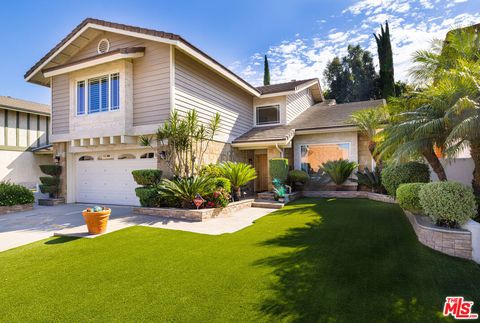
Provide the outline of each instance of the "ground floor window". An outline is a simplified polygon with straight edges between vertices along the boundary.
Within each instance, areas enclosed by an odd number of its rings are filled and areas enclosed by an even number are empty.
[[[322,164],[330,160],[349,159],[350,143],[334,143],[330,144],[306,144],[300,146],[301,169],[311,175],[317,174]]]

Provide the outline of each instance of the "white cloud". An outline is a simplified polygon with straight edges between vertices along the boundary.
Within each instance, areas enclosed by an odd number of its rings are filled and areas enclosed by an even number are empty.
[[[291,40],[286,40],[278,44],[271,45],[266,52],[269,58],[272,82],[279,82],[316,77],[323,78],[323,72],[327,63],[337,56],[342,56],[346,54],[348,44],[358,44],[372,52],[377,65],[377,51],[373,33],[378,33],[380,29],[380,24],[389,21],[394,58],[396,79],[408,81],[412,54],[417,50],[427,48],[434,38],[444,38],[447,31],[453,28],[480,22],[480,13],[462,13],[454,15],[442,9],[450,2],[445,0],[362,0],[344,10],[341,15],[328,23],[333,23],[338,20],[338,25],[327,32],[322,32],[319,25],[319,33],[309,38],[300,38],[298,34]],[[234,69],[253,84],[259,85],[263,76],[263,55],[256,53],[244,64],[243,71],[237,64]],[[344,22],[350,17],[354,17],[354,23],[348,25]],[[454,0],[460,2],[466,0]]]

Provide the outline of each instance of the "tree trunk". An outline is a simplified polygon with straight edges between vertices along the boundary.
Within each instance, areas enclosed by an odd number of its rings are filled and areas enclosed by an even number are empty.
[[[470,144],[470,149],[471,157],[474,163],[472,186],[474,192],[476,196],[480,195],[480,141],[471,141]]]
[[[435,153],[433,149],[433,147],[430,147],[432,148],[422,150],[422,154],[432,168],[433,170],[436,174],[440,181],[447,181],[447,177],[445,171],[445,170],[439,159]]]
[[[234,187],[233,190],[233,200],[235,201],[239,201],[241,196],[241,188],[239,187]]]
[[[377,143],[371,140],[370,140],[368,144],[368,148],[372,157],[374,160],[376,164],[376,166],[379,170],[380,172],[383,168],[383,163],[381,159],[380,159],[378,155],[379,155],[378,152],[375,151]],[[372,170],[373,172],[373,169]]]

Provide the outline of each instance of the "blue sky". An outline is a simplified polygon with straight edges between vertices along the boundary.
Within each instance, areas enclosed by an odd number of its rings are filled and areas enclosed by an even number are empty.
[[[375,53],[376,49],[372,33],[378,32],[380,23],[389,20],[391,29],[397,79],[408,80],[408,71],[410,56],[416,50],[427,47],[431,39],[444,37],[446,32],[453,27],[480,22],[480,0],[400,0],[320,1],[306,0],[284,1],[128,1],[118,0],[114,2],[83,0],[81,6],[68,6],[66,1],[11,1],[2,3],[0,14],[0,39],[5,46],[0,53],[0,94],[47,103],[50,99],[49,89],[24,82],[23,75],[28,69],[86,17],[91,17],[171,32],[179,34],[208,53],[255,85],[260,85],[263,73],[263,54],[267,53],[270,59],[272,82],[277,82],[314,77],[320,77],[327,62],[335,56],[344,54],[349,43],[361,45]]]

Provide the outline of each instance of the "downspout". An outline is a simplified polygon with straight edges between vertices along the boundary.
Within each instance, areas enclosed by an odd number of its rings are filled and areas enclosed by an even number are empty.
[[[283,158],[284,158],[284,150],[279,147],[278,144],[275,144],[276,149],[280,152],[280,157]]]

